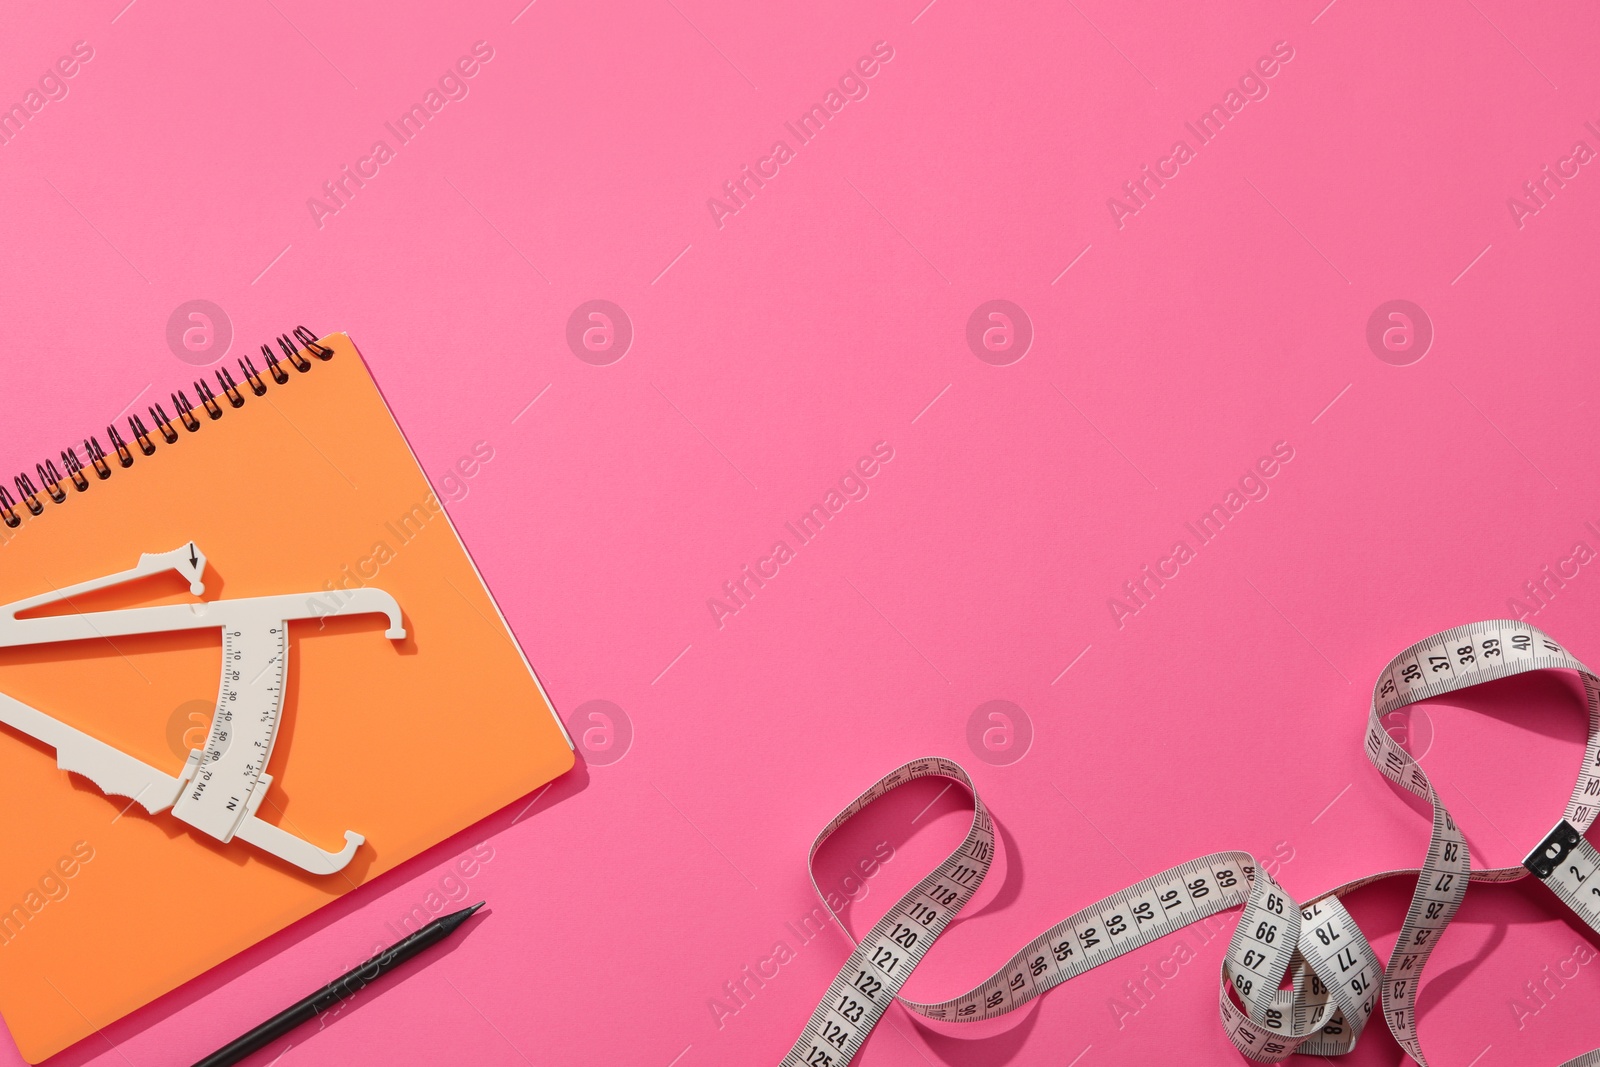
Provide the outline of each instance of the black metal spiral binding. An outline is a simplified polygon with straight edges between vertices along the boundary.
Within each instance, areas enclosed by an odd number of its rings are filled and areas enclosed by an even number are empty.
[[[175,430],[171,428],[171,422],[160,403],[156,402],[147,409],[156,425],[156,429],[160,432],[165,442],[169,444],[176,443],[178,436]]]
[[[105,454],[97,439],[92,437],[84,439],[86,450],[90,456],[98,478],[104,480],[110,477],[111,471],[105,460]]]
[[[19,495],[31,513],[37,516],[43,512],[43,504],[38,500],[36,491],[28,474],[24,472],[15,476],[14,481]]]
[[[137,413],[129,415],[129,424],[134,434],[141,451],[146,456],[153,455],[156,450],[156,446],[150,438],[141,418]]]
[[[107,432],[117,454],[119,463],[124,468],[131,467],[133,463],[133,458],[129,449],[114,425],[108,425]]]
[[[203,379],[197,379],[194,383],[196,393],[200,398],[209,417],[213,420],[220,418],[222,414],[222,410],[215,400],[213,391]]]
[[[76,489],[81,492],[87,489],[89,484],[86,477],[83,473],[83,468],[73,449],[69,447],[61,452],[62,461]]]
[[[78,492],[84,492],[91,483],[85,471],[92,469],[98,481],[108,479],[114,472],[106,450],[95,435],[83,439],[88,465],[81,462],[75,449],[68,447],[60,452],[61,467],[49,458],[35,465],[34,476],[23,471],[12,478],[16,494],[0,484],[0,521],[13,530],[22,524],[18,503],[36,517],[45,511],[44,497],[59,505],[68,499],[67,482]],[[140,453],[148,457],[158,450],[155,434],[169,447],[180,440],[177,426],[192,434],[204,425],[187,393],[181,389],[169,394],[175,414],[171,418],[159,401],[147,407],[154,433],[136,412],[127,417],[128,430]],[[226,367],[215,370],[216,390],[203,378],[193,381],[194,392],[209,421],[221,418],[226,408],[218,401],[218,390],[232,409],[244,406],[248,394],[260,397],[269,392],[265,379],[248,355],[238,357],[240,377],[237,381]],[[307,354],[322,362],[332,358],[333,351],[319,342],[317,335],[304,326],[297,326],[292,333],[275,338],[282,357],[267,344],[261,346],[267,374],[280,387],[291,379],[282,364],[285,359],[297,372],[308,372],[313,365]],[[134,451],[114,424],[106,426],[106,434],[119,465],[125,469],[135,463]]]
[[[243,405],[244,399],[237,389],[231,374],[226,368],[219,368],[217,374],[219,382],[222,386],[231,406],[237,408]]]
[[[36,470],[47,493],[54,503],[62,503],[66,498],[66,493],[61,487],[62,477],[53,460],[47,458],[42,463],[36,464]]]
[[[200,424],[197,418],[193,413],[191,405],[186,395],[180,390],[171,394],[177,413],[186,430],[193,432],[200,428]]]
[[[245,375],[244,380],[250,387],[254,395],[259,396],[265,395],[267,391],[265,384],[261,381],[253,363],[248,356],[242,356],[240,360],[241,371]]]

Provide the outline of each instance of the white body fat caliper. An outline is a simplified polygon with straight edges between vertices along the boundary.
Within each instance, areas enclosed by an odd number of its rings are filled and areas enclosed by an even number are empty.
[[[276,740],[284,700],[289,620],[318,617],[307,605],[316,594],[298,593],[17,619],[17,613],[170,570],[187,577],[192,594],[202,594],[205,558],[193,543],[169,553],[142,554],[135,568],[0,606],[0,648],[210,628],[222,631],[222,671],[217,703],[204,748],[191,751],[178,776],[172,776],[4,694],[0,694],[0,721],[55,748],[59,768],[87,777],[105,793],[130,797],[154,814],[171,808],[173,816],[225,843],[238,838],[313,874],[330,875],[346,867],[365,837],[346,830],[344,847],[332,853],[256,816],[273,778],[265,772]],[[400,608],[391,594],[368,587],[351,591],[340,614],[385,614],[389,624],[384,636],[396,641],[405,638]]]

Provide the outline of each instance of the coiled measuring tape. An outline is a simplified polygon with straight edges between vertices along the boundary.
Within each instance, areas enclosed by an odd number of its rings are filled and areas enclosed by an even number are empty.
[[[1351,1051],[1375,1011],[1380,1011],[1399,1044],[1422,1067],[1428,1067],[1418,1036],[1416,1006],[1425,964],[1473,881],[1504,882],[1534,874],[1592,928],[1600,932],[1600,853],[1583,836],[1600,810],[1600,679],[1545,633],[1520,621],[1487,621],[1445,631],[1413,645],[1389,662],[1375,684],[1365,742],[1367,756],[1386,778],[1432,805],[1432,832],[1422,867],[1385,871],[1348,882],[1299,905],[1245,852],[1220,852],[1192,859],[1072,914],[1028,943],[992,976],[965,994],[934,1004],[900,998],[898,991],[944,929],[974,896],[993,862],[994,826],[968,775],[957,763],[937,757],[913,760],[880,779],[834,818],[814,840],[808,861],[814,888],[840,929],[845,929],[817,885],[813,861],[822,844],[840,827],[887,793],[918,778],[952,778],[973,796],[973,820],[962,844],[886,913],[858,943],[780,1067],[846,1067],[892,1001],[927,1019],[969,1023],[1005,1015],[1067,980],[1208,916],[1243,905],[1222,966],[1220,1017],[1228,1038],[1243,1055],[1259,1062],[1277,1062],[1296,1052],[1332,1057]],[[1474,870],[1465,839],[1423,769],[1382,727],[1381,718],[1409,704],[1525,671],[1571,669],[1582,677],[1589,718],[1584,764],[1560,822],[1519,867]],[[1338,898],[1356,889],[1391,877],[1414,877],[1417,885],[1386,968]],[[1562,1067],[1600,1067],[1599,1050],[1566,1062]]]

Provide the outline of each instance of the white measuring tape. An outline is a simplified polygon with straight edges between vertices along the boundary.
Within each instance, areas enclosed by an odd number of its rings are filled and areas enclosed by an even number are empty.
[[[972,990],[938,1004],[900,998],[898,991],[944,929],[976,893],[993,860],[994,827],[965,770],[949,759],[925,758],[909,762],[873,784],[828,824],[812,844],[808,867],[828,837],[876,800],[912,780],[935,776],[953,779],[973,796],[972,824],[959,848],[890,909],[856,946],[780,1067],[846,1067],[892,1002],[928,1019],[967,1023],[1002,1016],[1067,980],[1212,914],[1244,905],[1223,962],[1220,1013],[1227,1037],[1243,1055],[1260,1062],[1277,1062],[1296,1052],[1332,1057],[1352,1050],[1374,1011],[1380,1011],[1401,1047],[1422,1067],[1428,1067],[1417,1033],[1416,1003],[1424,965],[1473,881],[1508,882],[1532,873],[1594,929],[1600,932],[1600,853],[1582,837],[1600,810],[1600,680],[1545,633],[1520,621],[1488,621],[1445,631],[1408,648],[1384,667],[1375,686],[1364,748],[1384,777],[1432,804],[1432,833],[1423,866],[1377,873],[1331,889],[1299,905],[1245,852],[1220,852],[1197,858],[1146,879],[1073,914],[1024,946],[999,971]],[[1582,677],[1590,717],[1584,763],[1561,822],[1519,867],[1473,870],[1466,841],[1421,766],[1383,730],[1382,717],[1408,704],[1511,675],[1539,669],[1570,669]],[[1416,888],[1386,968],[1338,898],[1346,892],[1399,875],[1416,879]],[[1562,1067],[1600,1067],[1599,1050],[1566,1062]],[[812,871],[812,882],[830,915],[843,928]]]

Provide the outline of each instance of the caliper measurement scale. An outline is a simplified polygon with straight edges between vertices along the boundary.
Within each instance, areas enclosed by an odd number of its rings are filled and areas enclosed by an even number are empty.
[[[204,748],[191,754],[186,790],[173,807],[174,815],[225,841],[243,814],[254,814],[272,780],[265,772],[278,733],[287,660],[287,626],[282,621],[248,632],[242,627],[225,627],[222,632],[223,652],[222,681],[211,728]]]
[[[130,797],[153,814],[169,809],[176,818],[225,843],[238,838],[311,873],[325,876],[345,868],[366,838],[347,830],[342,848],[330,852],[257,816],[273,777],[266,772],[277,737],[285,696],[289,621],[319,617],[310,607],[316,594],[297,593],[17,619],[18,613],[171,570],[187,577],[193,594],[202,594],[205,557],[193,543],[170,552],[142,555],[134,568],[0,607],[0,647],[20,647],[48,643],[213,628],[222,634],[222,670],[216,707],[204,747],[192,751],[177,776],[168,774],[9,696],[0,693],[0,721],[55,748],[59,767],[90,779],[105,793]],[[365,586],[349,592],[340,614],[380,614],[387,617],[385,636],[397,642],[406,636],[398,603],[385,591]]]
[[[993,821],[962,767],[936,756],[909,762],[873,784],[828,824],[811,846],[812,882],[824,907],[853,941],[815,882],[814,859],[822,844],[842,825],[893,789],[922,777],[953,779],[973,797],[973,821],[962,844],[862,937],[787,1055],[781,1067],[847,1067],[892,1001],[925,1018],[959,1023],[1000,1017],[1077,975],[1201,919],[1243,905],[1222,965],[1219,1013],[1227,1038],[1242,1055],[1259,1062],[1278,1062],[1297,1052],[1325,1057],[1349,1053],[1374,1014],[1380,1014],[1401,1046],[1420,1067],[1428,1067],[1417,1031],[1417,998],[1426,962],[1473,882],[1506,882],[1533,874],[1592,927],[1600,932],[1600,853],[1583,836],[1600,812],[1600,679],[1540,630],[1520,621],[1488,621],[1445,631],[1408,648],[1384,667],[1374,688],[1365,740],[1367,757],[1386,778],[1432,805],[1431,835],[1421,867],[1375,872],[1299,904],[1246,852],[1221,852],[1190,860],[1087,907],[1032,940],[989,979],[964,994],[938,1004],[909,1001],[898,991],[956,913],[973,898],[993,859]],[[1520,867],[1473,869],[1466,840],[1424,770],[1384,729],[1381,717],[1412,703],[1515,674],[1542,669],[1573,670],[1583,682],[1589,719],[1584,761],[1561,821]],[[1383,965],[1339,897],[1393,876],[1415,879],[1415,890],[1387,966]],[[1600,1050],[1568,1061],[1563,1067],[1600,1067]]]

